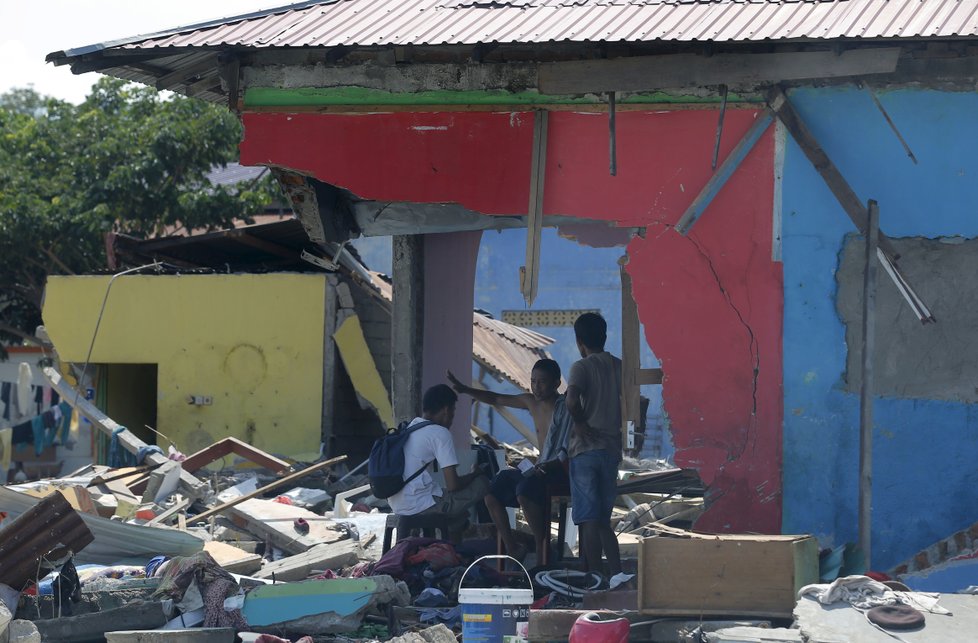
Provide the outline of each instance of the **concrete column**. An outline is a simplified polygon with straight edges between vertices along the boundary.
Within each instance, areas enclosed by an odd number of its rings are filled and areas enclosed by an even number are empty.
[[[475,271],[482,231],[425,234],[425,285],[423,389],[439,383],[447,383],[445,372],[450,369],[464,382],[472,379],[472,360],[474,287]],[[471,440],[471,398],[463,394],[458,401],[455,420],[451,429],[456,449],[460,452],[468,451]]]
[[[421,413],[422,382],[424,343],[425,284],[425,259],[424,237],[420,235],[402,235],[393,237],[392,248],[393,256],[392,260],[393,294],[391,336],[392,384],[392,401],[395,423],[411,419]]]

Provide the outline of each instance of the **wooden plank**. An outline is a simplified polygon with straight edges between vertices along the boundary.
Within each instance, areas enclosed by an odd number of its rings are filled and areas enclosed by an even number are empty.
[[[781,87],[774,86],[768,93],[768,101],[771,108],[808,158],[861,234],[866,235],[868,214],[864,205],[791,104]],[[898,258],[899,254],[886,236],[879,234],[879,245],[891,258]]]
[[[687,235],[691,228],[716,197],[773,121],[773,113],[769,110],[764,110],[757,118],[754,123],[737,144],[715,173],[711,177],[680,218],[675,227],[676,231],[683,235]]]
[[[152,519],[146,524],[150,526],[160,524],[165,524],[178,513],[185,510],[190,506],[191,502],[190,498],[185,498],[179,497],[177,502],[172,506]]]
[[[817,78],[829,78],[895,72],[901,49],[897,47],[842,51],[792,52],[757,54],[717,54],[710,56],[679,54],[543,63],[538,66],[538,89],[543,94],[561,95],[607,92],[630,92],[717,85],[737,85]]]
[[[865,238],[865,259],[863,289],[862,350],[860,400],[860,444],[858,522],[859,544],[869,569],[871,558],[872,464],[872,450],[874,375],[876,301],[877,279],[877,252],[879,228],[879,212],[877,202],[871,199],[868,203],[868,233]]]
[[[424,348],[423,328],[424,324],[424,237],[420,235],[399,235],[393,237],[392,247],[393,257],[393,290],[392,319],[398,322],[391,324],[392,340],[391,344],[392,382],[392,403],[395,423],[412,419],[418,415],[422,393],[422,360]]]
[[[624,255],[618,260],[621,285],[621,325],[622,329],[621,350],[621,418],[622,444],[625,449],[634,448],[634,443],[629,444],[628,425],[630,421],[635,428],[640,425],[640,389],[635,372],[640,368],[640,323],[636,304],[633,296],[631,278],[627,270],[628,256]]]
[[[62,379],[61,374],[51,367],[44,367],[43,373],[53,389],[57,392],[62,400],[66,402],[92,423],[96,429],[111,437],[119,430],[118,439],[123,448],[135,456],[141,448],[148,446],[145,442],[110,418]],[[185,469],[180,473],[180,485],[185,494],[193,498],[203,497],[209,487]],[[151,465],[160,465],[170,461],[164,454],[152,452],[145,456],[145,461]]]
[[[536,432],[528,427],[515,416],[508,408],[498,405],[491,405],[494,410],[517,430],[533,446],[539,448]],[[485,386],[479,381],[473,381],[471,387],[478,390],[487,390]]]
[[[636,382],[640,385],[645,385],[662,384],[664,375],[662,368],[652,368],[650,369],[638,369],[636,373]]]
[[[182,463],[184,470],[193,473],[211,463],[232,453],[278,474],[288,471],[291,467],[288,462],[275,457],[234,437],[227,437],[189,456]]]
[[[270,562],[252,575],[256,578],[270,579],[274,576],[275,580],[288,582],[305,580],[313,570],[337,569],[354,565],[358,562],[361,551],[359,544],[352,540],[348,539],[329,544],[319,544],[305,552],[284,558],[278,561]]]
[[[322,470],[345,460],[347,456],[342,455],[312,465],[250,492],[195,516],[194,521],[203,521],[212,516],[221,514],[229,508],[297,480],[316,471]]]
[[[525,112],[541,110],[552,112],[607,113],[607,106],[603,103],[515,104],[508,103],[492,104],[443,104],[439,105],[413,104],[334,105],[252,106],[242,110],[247,113],[316,113],[345,114],[417,112],[425,113],[464,112]],[[616,112],[714,110],[718,107],[714,101],[692,103],[634,102],[616,103]],[[757,109],[757,103],[746,101],[728,102],[727,109]]]
[[[543,220],[543,207],[548,127],[548,111],[535,111],[532,150],[527,227],[526,256],[525,264],[520,270],[520,286],[521,292],[528,306],[532,306],[538,290],[540,251]]]
[[[864,237],[868,234],[868,210],[820,145],[789,101],[782,88],[775,86],[768,93],[768,101],[770,106],[816,169],[856,227]],[[881,230],[878,234],[878,256],[888,275],[920,321],[926,323],[935,321],[933,316],[896,265],[899,254]]]
[[[533,446],[539,448],[536,433],[524,424],[508,409],[502,406],[497,405],[493,405],[493,409],[521,434]]]
[[[339,371],[339,357],[333,335],[336,329],[336,325],[338,306],[338,298],[335,290],[339,279],[334,275],[329,275],[325,283],[324,304],[323,368],[322,392],[321,431],[322,442],[326,445],[327,455],[332,455],[334,451],[332,442],[337,426],[337,386]]]

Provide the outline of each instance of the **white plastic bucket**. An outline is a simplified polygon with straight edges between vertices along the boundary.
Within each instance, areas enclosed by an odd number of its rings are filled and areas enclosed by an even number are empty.
[[[533,589],[490,588],[465,588],[461,587],[468,572],[478,563],[487,559],[512,559],[525,573],[531,588],[532,580],[524,567],[513,558],[503,555],[482,556],[473,562],[466,570],[461,579],[458,599],[462,609],[462,643],[522,643],[527,640],[528,619],[533,597]]]

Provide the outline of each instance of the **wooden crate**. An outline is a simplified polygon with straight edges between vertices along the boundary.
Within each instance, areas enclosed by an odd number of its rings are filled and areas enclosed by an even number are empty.
[[[818,543],[811,536],[745,535],[712,535],[690,534],[683,538],[660,536],[643,539],[639,547],[639,610],[645,614],[698,615],[729,615],[775,617],[790,617],[796,602],[797,590],[808,584],[818,582]]]

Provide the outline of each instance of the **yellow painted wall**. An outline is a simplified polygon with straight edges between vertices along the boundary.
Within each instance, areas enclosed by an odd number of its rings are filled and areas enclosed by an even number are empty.
[[[123,276],[114,280],[91,358],[92,363],[158,363],[157,428],[189,454],[231,435],[269,452],[294,457],[317,454],[319,448],[322,405],[322,368],[326,278],[317,274],[279,273],[260,275]],[[43,321],[62,361],[84,362],[110,277],[95,276],[50,277],[48,281],[43,309]],[[186,402],[189,395],[213,396],[213,406],[194,406]]]

